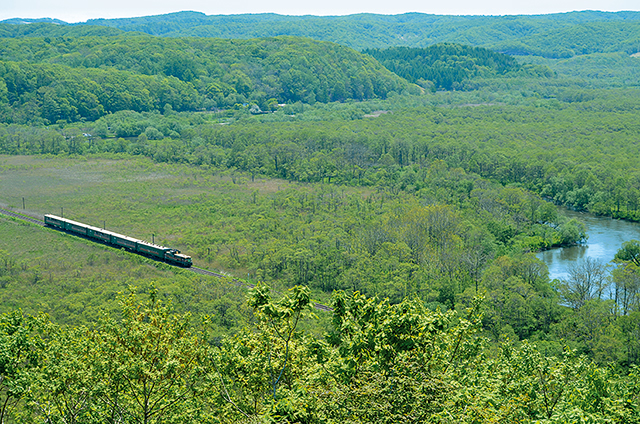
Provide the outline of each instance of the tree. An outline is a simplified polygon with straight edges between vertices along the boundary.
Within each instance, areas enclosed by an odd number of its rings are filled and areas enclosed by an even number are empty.
[[[622,247],[618,251],[615,255],[614,260],[618,262],[632,262],[638,267],[640,267],[640,241],[636,240],[629,240],[631,241],[624,242]]]
[[[586,230],[584,223],[577,221],[574,217],[559,226],[559,245],[570,245],[584,241],[587,239]]]
[[[561,293],[564,301],[570,306],[575,309],[579,309],[589,301],[596,298],[600,299],[609,283],[607,272],[608,267],[597,260],[588,257],[583,260],[569,269],[569,278],[562,281],[561,288]]]
[[[87,363],[87,358],[98,358],[100,354],[96,349],[92,332],[83,327],[66,329],[50,324],[47,328],[47,343],[42,355],[41,365],[34,379],[34,389],[29,398],[29,406],[34,413],[48,423],[62,422],[67,423],[76,423],[89,422],[93,419],[97,419],[104,410],[100,407],[100,412],[96,411],[95,405],[98,383],[91,363]]]
[[[405,299],[399,304],[391,305],[385,300],[380,302],[375,298],[367,298],[359,293],[349,294],[338,292],[334,296],[333,328],[326,345],[316,344],[315,355],[328,378],[316,380],[322,384],[313,390],[321,395],[322,409],[332,421],[389,423],[398,422],[426,422],[436,414],[443,412],[444,401],[455,395],[456,382],[461,380],[475,368],[474,359],[478,352],[480,340],[473,335],[480,329],[479,301],[461,314],[454,312],[429,311],[419,299]],[[332,348],[338,350],[332,356]]]
[[[95,422],[144,424],[161,423],[200,423],[208,421],[201,395],[203,390],[206,371],[204,367],[207,351],[204,339],[193,334],[188,316],[171,315],[170,309],[157,299],[157,292],[152,288],[149,301],[141,304],[132,293],[122,299],[122,318],[116,319],[108,316],[91,328],[82,327],[66,329],[51,325],[47,327],[48,340],[42,354],[41,366],[33,375],[33,390],[29,397],[30,410],[46,423],[91,423]]]
[[[640,271],[634,262],[629,262],[621,264],[613,270],[611,274],[612,280],[611,296],[616,304],[616,309],[622,315],[626,315],[630,312],[640,310]]]
[[[263,416],[276,416],[284,414],[300,414],[301,410],[290,412],[287,406],[291,401],[291,394],[295,393],[305,374],[309,373],[312,365],[305,350],[306,340],[297,329],[301,319],[309,314],[310,296],[308,287],[296,286],[278,301],[271,300],[270,287],[260,281],[248,294],[248,305],[253,308],[256,319],[254,329],[244,329],[232,337],[225,338],[210,361],[217,376],[210,376],[212,382],[216,384],[218,393],[217,397],[220,414],[230,420],[247,419]]]
[[[262,331],[268,336],[267,341],[271,346],[271,352],[276,360],[280,356],[279,361],[273,361],[274,364],[281,363],[270,369],[270,377],[274,401],[276,398],[277,388],[288,365],[290,344],[294,336],[299,322],[310,305],[310,292],[307,286],[296,286],[290,289],[292,296],[284,296],[279,302],[273,302],[270,297],[270,288],[263,283],[257,285],[251,290],[248,302],[259,320]]]
[[[114,422],[130,422],[143,424],[158,423],[184,423],[205,421],[202,402],[197,400],[202,391],[206,372],[204,366],[207,350],[204,339],[194,334],[191,329],[190,315],[172,315],[170,308],[157,299],[157,291],[152,287],[148,303],[139,303],[133,293],[122,299],[122,319],[106,317],[97,328],[94,336],[96,354],[92,362],[96,388],[96,396],[94,400],[102,412],[102,417],[113,417]]]
[[[32,388],[37,368],[40,364],[40,360],[44,344],[38,332],[45,324],[44,317],[25,316],[22,311],[18,310],[0,316],[0,423],[4,423],[18,403],[29,393]]]

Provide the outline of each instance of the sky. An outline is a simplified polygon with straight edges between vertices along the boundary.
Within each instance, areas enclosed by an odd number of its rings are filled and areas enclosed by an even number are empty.
[[[443,0],[324,0],[312,2],[297,0],[122,0],[0,0],[0,20],[12,18],[56,18],[70,23],[81,22],[94,18],[116,18],[155,15],[188,10],[202,12],[208,15],[254,13],[270,12],[286,15],[345,15],[359,13],[396,14],[415,12],[444,15],[503,15],[560,13],[581,10],[619,11],[624,10],[640,11],[640,0]]]

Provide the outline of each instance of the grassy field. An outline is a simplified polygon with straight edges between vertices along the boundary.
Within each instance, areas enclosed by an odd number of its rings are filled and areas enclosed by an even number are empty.
[[[235,205],[253,193],[271,193],[287,187],[288,183],[276,181],[249,181],[245,178],[219,174],[197,168],[179,165],[157,164],[145,158],[101,159],[19,156],[0,156],[0,205],[8,206],[22,213],[22,199],[25,198],[26,213],[42,218],[44,214],[51,213],[92,225],[101,227],[137,238],[150,241],[155,237],[156,243],[178,248],[193,256],[196,265],[222,268],[212,255],[207,255],[193,249],[185,239],[185,234],[195,231],[204,234],[208,232],[204,227],[213,225],[209,211],[193,212],[199,206],[213,203],[230,205],[228,209],[221,208],[220,215],[236,215]],[[211,245],[200,249],[209,252],[213,250],[220,251],[219,247]]]
[[[172,303],[177,311],[217,315],[216,324],[221,332],[236,325],[231,319],[238,319],[240,324],[250,315],[244,306],[245,290],[227,282],[216,278],[206,277],[56,231],[21,222],[10,218],[0,217],[0,312],[7,312],[19,308],[29,314],[48,313],[55,322],[69,324],[78,324],[98,321],[104,312],[113,312],[119,309],[117,295],[132,290],[140,293],[147,292],[152,284],[156,286],[163,297]],[[220,311],[235,315],[226,317]]]
[[[255,270],[244,268],[241,256],[247,249],[250,224],[256,220],[256,214],[249,206],[271,201],[270,197],[290,188],[286,181],[261,180],[180,165],[157,164],[145,158],[74,158],[22,156],[0,156],[0,205],[40,218],[46,213],[61,214],[63,207],[65,217],[149,241],[155,236],[156,243],[178,248],[193,257],[195,265],[237,277],[256,278]],[[0,217],[0,313],[20,307],[28,313],[47,312],[56,322],[73,323],[96,321],[103,311],[117,310],[116,295],[133,287],[143,293],[154,283],[163,295],[171,300],[178,311],[190,311],[196,314],[213,314],[221,333],[243,324],[250,316],[244,301],[246,290],[229,282],[203,276],[49,229],[23,223],[10,218]],[[317,294],[315,298],[328,303],[328,297]],[[26,209],[21,209],[24,196]]]

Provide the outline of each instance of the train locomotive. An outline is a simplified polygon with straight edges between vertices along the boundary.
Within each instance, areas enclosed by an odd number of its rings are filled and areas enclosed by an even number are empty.
[[[53,215],[47,214],[44,218],[45,225],[60,230],[84,237],[116,247],[123,248],[129,251],[166,262],[175,265],[183,267],[192,267],[192,257],[183,254],[178,250],[167,247],[154,244],[109,231],[96,227]]]

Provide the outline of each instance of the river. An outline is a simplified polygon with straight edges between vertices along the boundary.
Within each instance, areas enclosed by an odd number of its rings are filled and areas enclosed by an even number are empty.
[[[626,221],[602,217],[597,217],[587,213],[581,213],[565,210],[562,212],[570,218],[576,218],[584,223],[587,227],[588,241],[583,245],[552,249],[538,253],[537,257],[547,264],[550,279],[560,279],[568,277],[568,269],[574,264],[582,259],[589,257],[606,264],[613,260],[616,253],[622,246],[623,242],[635,239],[640,241],[640,224]]]

